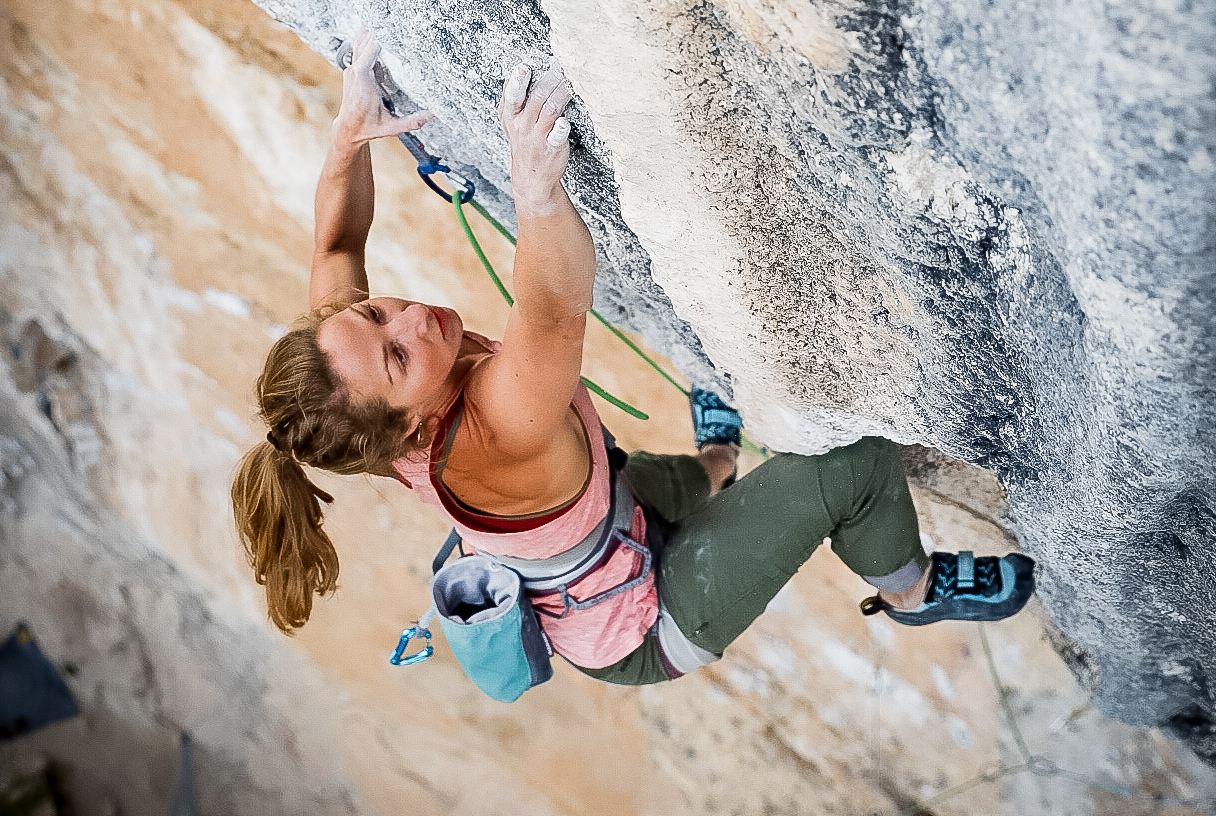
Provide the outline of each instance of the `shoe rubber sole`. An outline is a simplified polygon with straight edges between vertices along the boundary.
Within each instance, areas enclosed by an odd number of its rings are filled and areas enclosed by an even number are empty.
[[[882,610],[894,621],[911,626],[925,625],[943,620],[994,621],[1005,619],[1017,613],[1023,608],[1035,591],[1034,559],[1018,553],[1011,553],[999,559],[1002,590],[995,595],[987,597],[967,594],[955,595],[945,600],[925,603],[913,610],[897,610],[885,605]]]

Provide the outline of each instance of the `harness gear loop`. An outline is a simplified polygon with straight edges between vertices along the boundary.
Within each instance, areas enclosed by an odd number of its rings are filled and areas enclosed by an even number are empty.
[[[563,604],[563,611],[555,617],[563,618],[572,610],[581,611],[592,607],[641,585],[651,573],[652,555],[648,548],[636,542],[622,531],[613,531],[613,539],[620,544],[640,554],[643,559],[643,564],[637,576],[626,582],[613,587],[583,601],[577,601],[570,595],[566,584],[560,585],[557,590]]]

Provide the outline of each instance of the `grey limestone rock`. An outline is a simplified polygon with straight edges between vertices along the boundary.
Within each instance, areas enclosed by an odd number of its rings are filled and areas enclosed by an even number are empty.
[[[1007,491],[1022,546],[1041,563],[1041,599],[1070,642],[1061,647],[1107,711],[1129,722],[1168,725],[1211,761],[1216,759],[1216,638],[1210,621],[1216,608],[1216,410],[1213,406],[1216,129],[1216,6],[1208,0],[1143,3],[942,0],[790,3],[779,0],[606,0],[597,3],[464,0],[257,0],[322,54],[364,23],[378,35],[405,105],[427,106],[439,117],[423,135],[431,148],[477,179],[485,206],[510,221],[507,154],[494,114],[502,69],[518,61],[561,60],[578,96],[570,114],[580,139],[567,184],[594,233],[602,262],[596,305],[611,318],[640,331],[694,380],[733,393],[756,437],[777,448],[815,453],[875,432],[994,470]]]

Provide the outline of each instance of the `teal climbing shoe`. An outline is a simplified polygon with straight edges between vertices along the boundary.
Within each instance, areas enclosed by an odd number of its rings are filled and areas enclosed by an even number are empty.
[[[962,551],[957,554],[935,552],[931,556],[931,576],[925,601],[917,608],[910,610],[895,609],[877,595],[861,602],[861,612],[867,616],[883,611],[894,621],[907,625],[923,625],[943,620],[994,621],[1010,617],[1022,609],[1035,591],[1034,560],[1022,554],[1012,553],[1002,557],[975,557],[971,551]]]
[[[693,386],[690,393],[690,403],[694,429],[695,445],[698,450],[706,444],[741,444],[742,419],[734,409],[725,404],[717,394]]]

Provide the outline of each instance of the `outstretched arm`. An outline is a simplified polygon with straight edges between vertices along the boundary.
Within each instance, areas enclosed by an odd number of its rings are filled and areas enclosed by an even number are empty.
[[[390,115],[382,103],[378,84],[373,72],[381,48],[365,29],[356,38],[351,66],[343,70],[343,93],[341,107],[332,127],[332,141],[318,182],[315,200],[315,233],[309,292],[310,310],[325,305],[346,305],[368,298],[368,285],[365,266],[365,248],[374,213],[374,185],[369,142],[373,139],[418,129],[433,117],[427,111],[399,118]]]
[[[511,148],[512,184],[519,227],[514,269],[516,301],[509,316],[501,351],[472,386],[480,392],[479,408],[498,438],[499,446],[525,457],[542,451],[553,439],[555,430],[565,419],[579,379],[587,311],[591,309],[596,257],[591,236],[560,183],[569,158],[569,122],[560,115],[572,96],[561,71],[553,68],[531,81],[529,68],[520,65],[506,81],[499,113]]]

